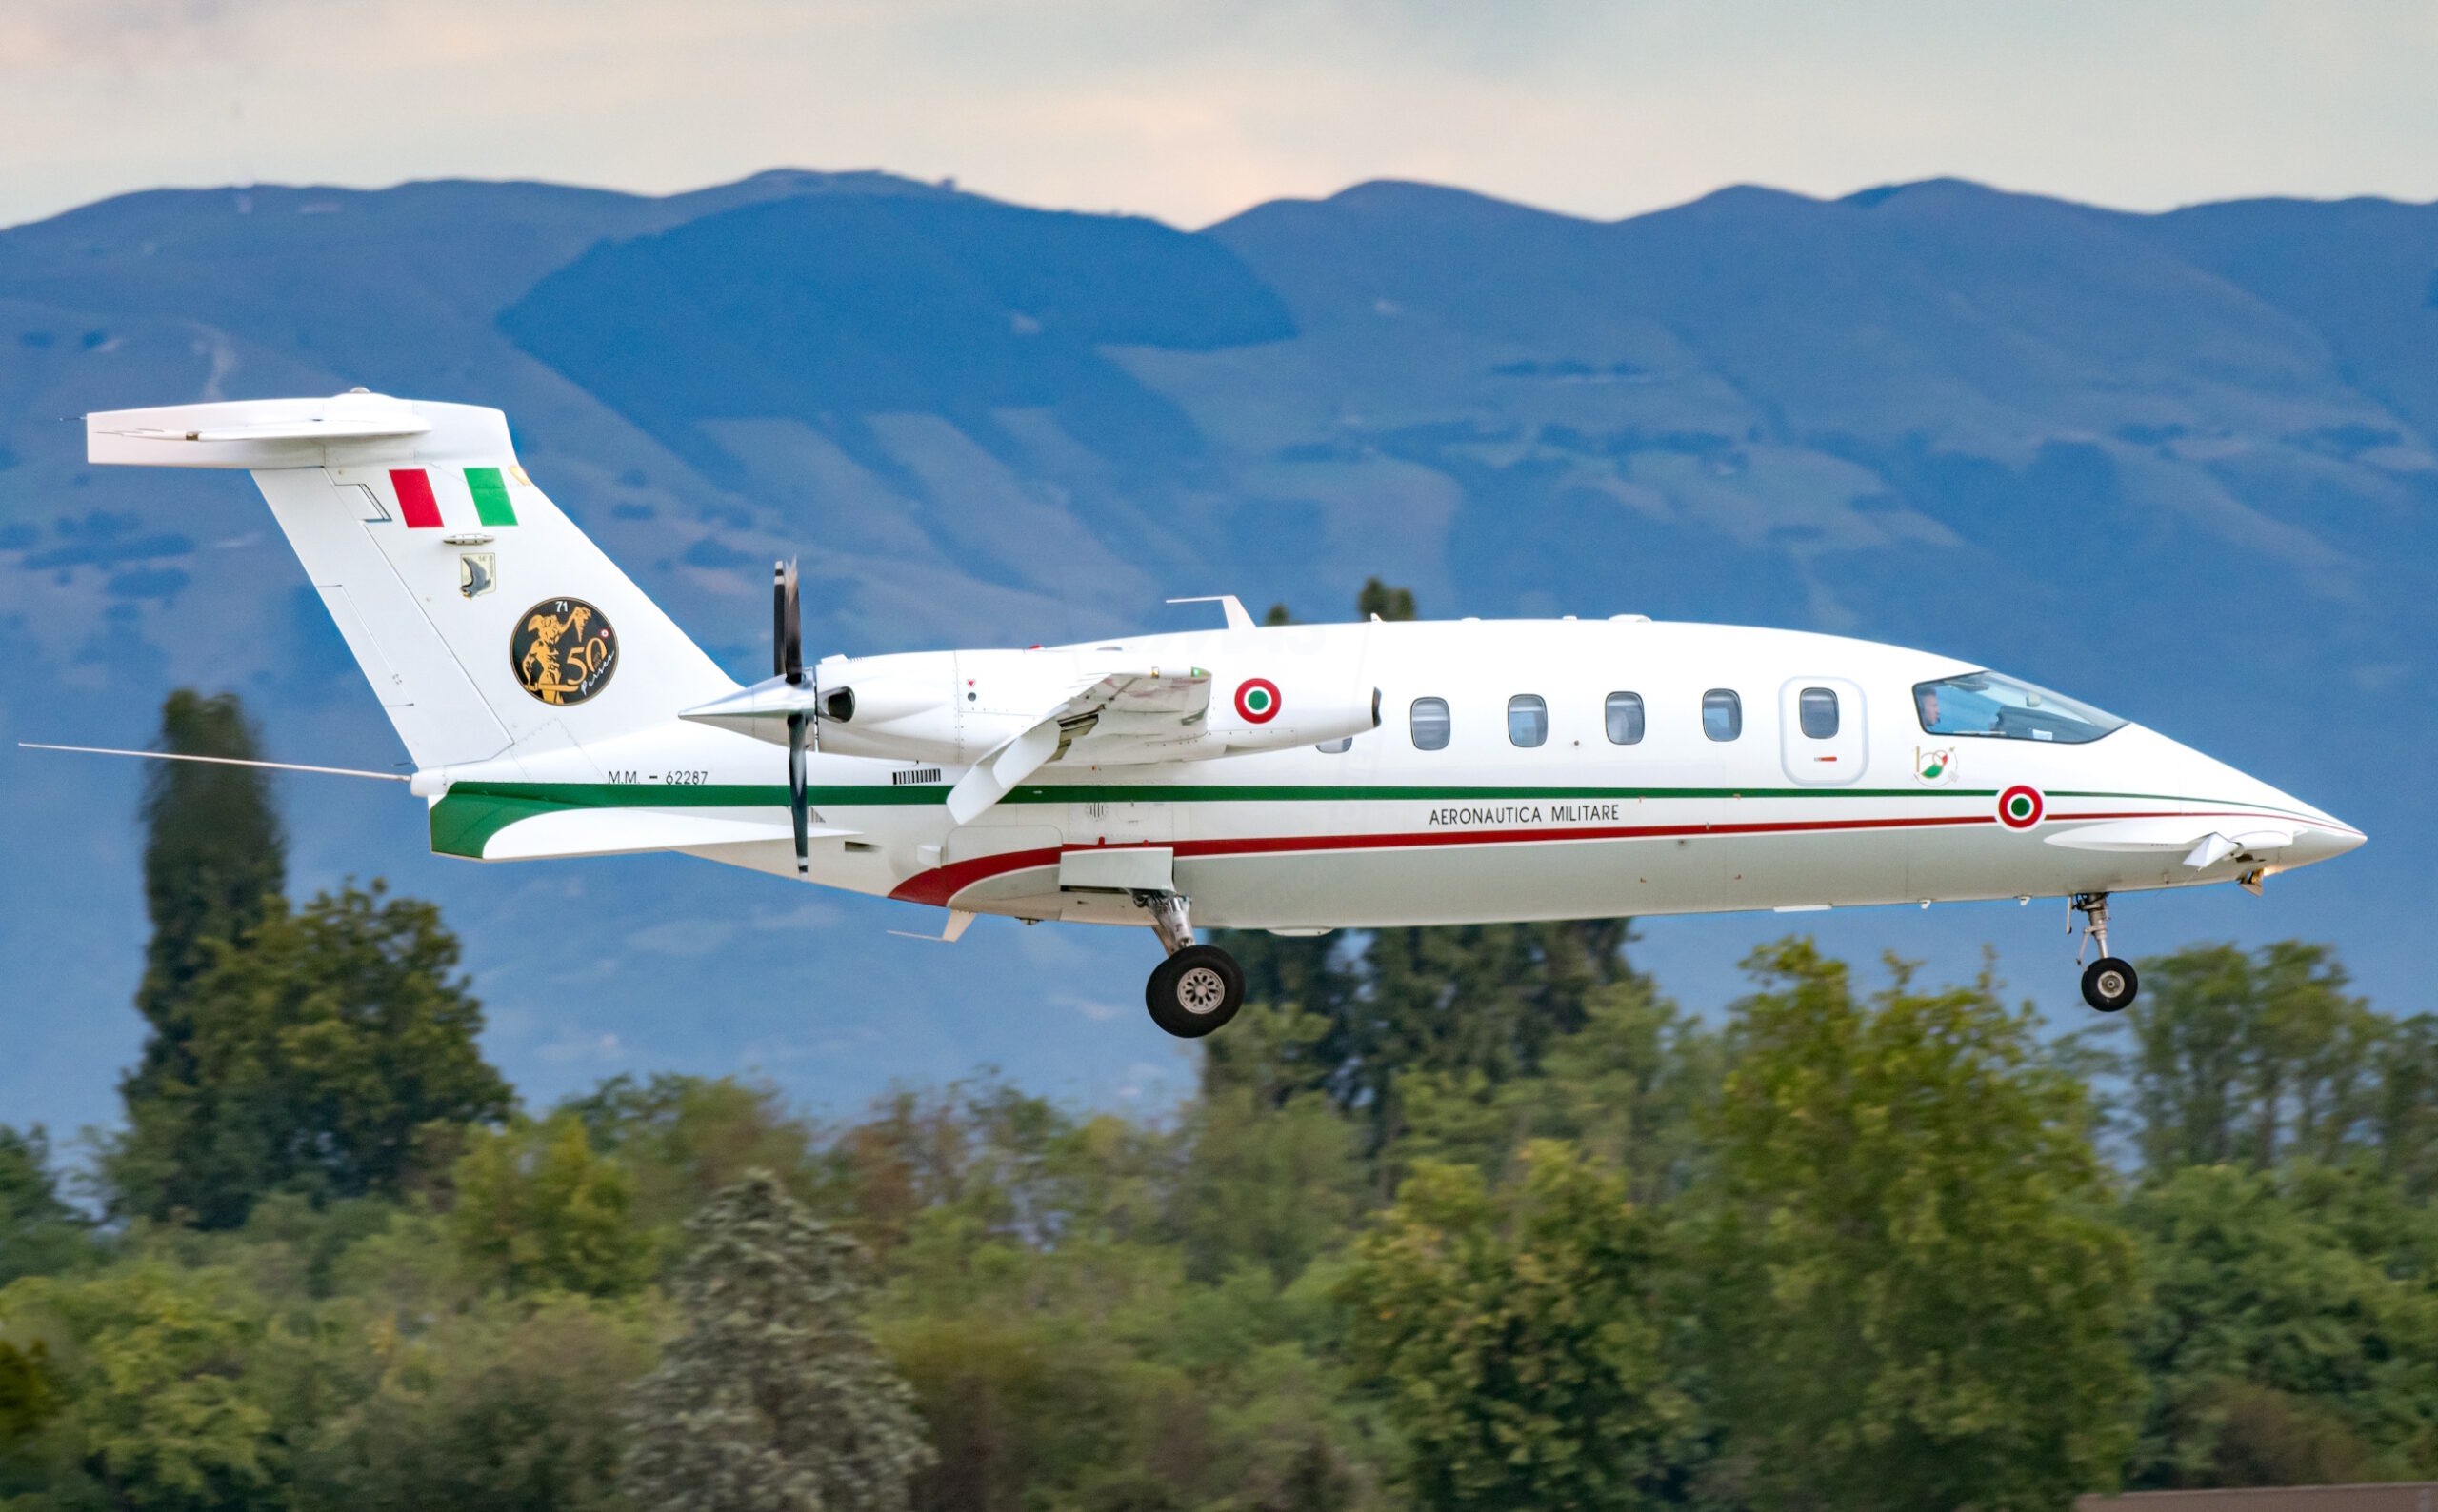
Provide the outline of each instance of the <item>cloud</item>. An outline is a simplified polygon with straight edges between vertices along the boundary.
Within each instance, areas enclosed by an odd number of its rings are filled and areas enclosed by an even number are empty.
[[[717,952],[736,935],[739,926],[734,920],[712,918],[673,919],[640,929],[627,937],[627,944],[635,950],[679,957],[698,957]]]
[[[1094,1022],[1106,1022],[1118,1018],[1127,1011],[1124,1005],[1070,993],[1052,993],[1048,1000],[1053,1005],[1072,1010]]]
[[[2248,0],[2200,10],[2161,0],[2008,8],[1878,0],[1839,8],[1739,0],[1694,7],[1558,0],[1246,0],[1206,7],[1126,0],[14,0],[0,27],[0,220],[30,216],[136,187],[273,180],[372,184],[437,175],[535,176],[666,192],[779,165],[886,168],[1041,204],[1146,211],[1195,226],[1278,194],[1315,195],[1374,176],[1427,177],[1584,213],[1615,217],[1749,180],[1822,194],[1940,172],[2134,208],[2248,193],[2438,195],[2437,9],[2397,0],[2320,5]]]

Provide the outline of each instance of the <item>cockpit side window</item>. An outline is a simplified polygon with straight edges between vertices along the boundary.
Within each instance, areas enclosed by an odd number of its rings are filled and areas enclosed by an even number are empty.
[[[2066,696],[1988,671],[1978,671],[1916,685],[1913,691],[1922,728],[1928,734],[1969,736],[2081,744],[2100,739],[2127,722]]]

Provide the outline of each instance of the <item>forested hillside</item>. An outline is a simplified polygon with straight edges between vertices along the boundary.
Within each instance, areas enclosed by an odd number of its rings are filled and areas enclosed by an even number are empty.
[[[2119,925],[2137,948],[2294,933],[2333,941],[2387,998],[2417,993],[2438,824],[2405,755],[2438,738],[2425,688],[2438,634],[2438,209],[2381,202],[2252,202],[2138,216],[1940,181],[1827,201],[1749,188],[1608,224],[1419,184],[1374,184],[1186,231],[1129,216],[1048,212],[880,174],[776,173],[666,200],[532,184],[426,183],[375,192],[281,187],[133,194],[0,235],[0,738],[134,745],[171,686],[241,687],[281,758],[386,769],[400,754],[310,589],[241,479],[85,468],[75,417],[95,408],[365,387],[504,408],[529,470],[734,671],[763,664],[769,562],[802,555],[809,644],[826,652],[1044,642],[1206,621],[1162,598],[1222,591],[1329,615],[1367,573],[1411,586],[1431,615],[1640,612],[1838,630],[1948,651],[2079,695],[2223,758],[2368,829],[2368,847],[2269,890],[2127,901]],[[522,1084],[558,1097],[612,1072],[763,1070],[795,1096],[845,1110],[900,1076],[943,1081],[989,1060],[1104,1106],[1175,1098],[1193,1081],[1129,1003],[1149,945],[1115,934],[976,929],[956,953],[889,940],[905,907],[795,894],[682,859],[480,869],[429,858],[417,806],[301,781],[290,792],[296,874],[320,885],[372,873],[446,902],[483,963],[491,1054]],[[110,1116],[96,1089],[138,1046],[117,1009],[142,972],[141,939],[117,922],[138,866],[126,822],[134,772],[9,749],[0,785],[0,948],[15,968],[0,995],[0,1103],[69,1125]],[[1957,968],[1995,940],[2011,983],[2071,1004],[2051,917],[1945,908],[1917,921],[1830,916],[1822,937],[1865,959],[1895,933]],[[1768,923],[1650,924],[1647,950],[1708,1010]]]
[[[1988,981],[1935,982],[1903,967],[1877,992],[1802,936],[1767,945],[1747,962],[1751,990],[1714,1024],[1685,1014],[1633,960],[1624,923],[1385,932],[1351,941],[1239,938],[1257,1001],[1206,1046],[1191,1098],[1149,1117],[1087,1111],[994,1078],[893,1091],[852,1119],[809,1120],[769,1084],[687,1075],[619,1076],[548,1104],[522,1098],[485,1058],[470,961],[437,908],[375,884],[290,897],[283,821],[258,772],[161,764],[146,804],[147,971],[131,1009],[145,1044],[118,1084],[124,1117],[79,1176],[40,1128],[0,1128],[0,1506],[56,1509],[800,1507],[1350,1512],[1357,1508],[2060,1508],[2080,1490],[2438,1476],[2438,1018],[2379,1011],[2320,945],[2197,945],[2142,961],[2146,998],[2107,1027],[2056,1040]],[[166,748],[243,756],[259,738],[235,700],[179,693],[162,712]]]

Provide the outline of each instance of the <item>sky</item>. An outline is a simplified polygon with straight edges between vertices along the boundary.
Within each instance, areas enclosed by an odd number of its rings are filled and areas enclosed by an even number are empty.
[[[8,0],[0,8],[0,225],[34,219],[113,193],[159,186],[312,181],[369,187],[436,176],[529,177],[666,193],[777,167],[887,169],[1036,205],[1140,212],[1195,228],[1275,196],[1321,196],[1372,177],[1429,179],[1602,219],[1632,214],[1748,181],[1821,195],[1940,174],[2134,209],[2250,195],[2438,197],[2438,5],[2427,0],[2050,0],[2047,3],[1499,0]]]

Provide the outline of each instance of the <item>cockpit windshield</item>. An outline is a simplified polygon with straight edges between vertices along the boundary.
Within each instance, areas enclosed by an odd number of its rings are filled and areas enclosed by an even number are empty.
[[[2098,740],[2127,722],[2065,696],[1988,671],[1978,671],[1915,686],[1914,694],[1923,729],[1929,734],[1990,737],[2078,744]]]

